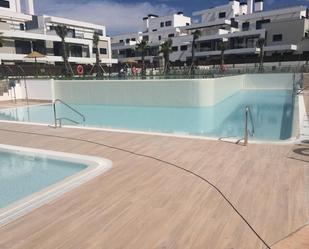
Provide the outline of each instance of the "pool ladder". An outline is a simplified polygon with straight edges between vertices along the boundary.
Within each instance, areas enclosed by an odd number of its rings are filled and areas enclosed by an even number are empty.
[[[54,121],[54,126],[51,127],[56,128],[61,128],[62,126],[62,121],[65,120],[73,123],[77,125],[81,123],[72,119],[64,117],[58,118],[57,115],[56,105],[58,102],[64,105],[72,111],[78,115],[82,118],[83,123],[85,123],[86,119],[85,116],[78,111],[74,108],[65,102],[60,99],[56,99],[53,101],[53,105]]]
[[[254,136],[255,130],[254,124],[250,107],[248,106],[246,106],[245,111],[245,123],[244,134],[244,138],[242,139],[244,142],[244,146],[247,146],[248,144],[249,138],[249,134],[251,137]],[[252,129],[250,132],[249,127],[249,120],[250,120],[252,128]],[[238,141],[239,142],[242,140]]]

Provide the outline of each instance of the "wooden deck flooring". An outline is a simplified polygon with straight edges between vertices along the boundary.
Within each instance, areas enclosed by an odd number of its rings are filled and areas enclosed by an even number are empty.
[[[95,131],[76,129],[53,129],[41,126],[34,126],[0,123],[0,143],[47,149],[105,157],[112,160],[114,164],[112,170],[45,206],[0,229],[0,249],[85,248],[148,248],[222,248],[235,249],[266,248],[248,226],[210,185],[195,176],[168,164],[106,146],[111,146],[154,157],[167,161],[194,172],[206,178],[216,185],[237,208],[266,242],[271,245],[303,226],[309,219],[308,207],[309,203],[309,171],[308,158],[293,151],[305,145],[252,145],[245,147],[223,142]]]
[[[218,187],[233,204],[268,245],[275,249],[302,249],[309,248],[309,229],[305,225],[309,220],[309,157],[299,152],[308,150],[309,144],[271,145],[251,144],[247,147],[224,142],[98,131],[79,129],[54,129],[42,126],[0,123],[0,143],[104,157],[113,161],[113,168],[106,173],[0,229],[0,249],[9,249],[159,249],[246,249],[267,248],[262,242],[216,190],[209,184],[185,170],[189,170],[205,178]],[[305,100],[309,107],[309,97]]]

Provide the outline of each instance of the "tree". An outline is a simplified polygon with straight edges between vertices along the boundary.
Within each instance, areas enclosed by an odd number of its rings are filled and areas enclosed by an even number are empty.
[[[145,58],[146,52],[149,48],[148,42],[146,40],[142,40],[138,43],[137,44],[135,49],[141,53],[142,67],[142,76],[145,76],[146,74]]]
[[[56,34],[61,38],[62,48],[62,55],[65,67],[65,72],[66,76],[73,76],[73,72],[71,67],[68,61],[69,47],[66,43],[65,40],[68,34],[68,28],[64,25],[57,25],[55,28]]]
[[[218,48],[221,52],[220,59],[221,59],[220,66],[221,64],[221,68],[223,68],[225,62],[224,61],[224,55],[226,48],[227,50],[228,44],[226,41],[222,41],[218,43]]]
[[[93,36],[93,47],[95,51],[96,57],[96,66],[97,74],[97,78],[101,78],[103,76],[101,67],[100,62],[99,47],[98,47],[100,39],[99,35],[96,31]]]
[[[265,38],[259,38],[256,43],[256,47],[260,49],[259,57],[260,59],[259,68],[259,72],[263,72],[264,70],[263,64],[264,60],[264,49],[266,42]]]
[[[166,40],[162,45],[161,43],[161,48],[160,53],[164,54],[163,55],[164,61],[164,75],[166,75],[169,71],[169,56],[172,51],[172,41],[173,40],[170,39]]]
[[[3,38],[0,33],[0,47],[3,47],[4,41],[3,42]]]
[[[196,42],[196,41],[201,35],[201,31],[199,30],[195,30],[192,34],[193,36],[192,45],[192,49],[191,53],[192,51],[191,62],[192,60],[191,68],[190,70],[192,74],[195,74],[195,58],[196,60],[195,56]]]

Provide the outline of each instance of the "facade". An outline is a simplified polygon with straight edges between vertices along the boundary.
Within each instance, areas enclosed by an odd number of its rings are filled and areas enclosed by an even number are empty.
[[[55,26],[60,25],[66,25],[69,29],[69,34],[65,42],[69,45],[69,62],[80,64],[94,64],[96,59],[92,41],[94,32],[98,32],[100,36],[99,47],[101,64],[110,65],[118,61],[112,58],[111,51],[111,43],[110,38],[106,36],[106,30],[105,26],[84,22],[69,19],[50,16],[36,16],[34,13],[33,0],[25,0],[25,10],[21,10],[21,0],[0,0],[0,35],[3,41],[3,45],[0,49],[0,63],[8,63],[33,62],[33,59],[26,59],[25,56],[34,51],[36,51],[47,56],[41,59],[37,59],[52,64],[63,62],[61,48],[61,39],[56,35]]]
[[[206,59],[212,56],[218,56],[221,52],[218,48],[218,44],[223,41],[227,41],[227,46],[226,55],[242,56],[245,58],[256,57],[260,50],[256,47],[256,43],[259,38],[265,38],[266,42],[265,49],[266,55],[270,56],[279,54],[284,55],[302,54],[309,50],[304,39],[308,28],[308,20],[307,7],[303,6],[299,6],[266,11],[263,10],[263,0],[249,0],[245,4],[238,1],[229,1],[228,5],[219,6],[213,9],[198,11],[192,14],[201,17],[201,22],[187,28],[190,30],[200,29],[203,35],[198,39],[196,56],[202,58]]]
[[[158,58],[161,43],[170,38],[173,42],[173,52],[170,59],[173,61],[181,60],[186,61],[188,48],[187,50],[188,45],[191,41],[191,38],[185,28],[191,25],[191,18],[183,15],[182,11],[172,15],[160,17],[156,15],[151,14],[143,18],[143,22],[142,24],[143,30],[139,32],[119,35],[112,37],[112,49],[114,58],[117,58],[120,62],[124,62],[129,59],[138,60],[142,59],[140,53],[135,50],[136,44],[142,40],[148,41],[150,48],[147,52],[146,60],[153,64]]]
[[[196,44],[195,55],[198,59],[200,63],[211,64],[218,61],[221,53],[219,49],[219,43],[226,42],[227,46],[225,53],[230,62],[235,63],[256,61],[260,50],[255,46],[258,39],[262,38],[266,39],[265,52],[266,57],[271,61],[275,61],[279,58],[289,58],[292,60],[301,57],[308,60],[309,48],[309,42],[305,39],[308,35],[309,26],[308,15],[308,11],[306,6],[299,6],[265,11],[263,0],[249,0],[242,2],[235,0],[230,0],[227,4],[204,10],[200,10],[193,13],[194,17],[200,20],[196,23],[192,23],[188,25],[189,21],[178,26],[173,26],[174,30],[178,29],[179,33],[172,37],[173,43],[173,52],[170,58],[172,62],[190,62],[191,58],[192,44],[193,37],[192,34],[195,30],[201,30],[201,36],[197,39]],[[162,30],[156,28],[162,20],[166,20],[170,17],[159,17],[151,15],[147,20],[151,23],[156,23],[156,26],[150,26],[146,29],[147,25],[144,25],[144,31],[138,33],[137,39],[148,39],[150,47],[153,43],[157,46],[169,37],[160,34]],[[130,34],[123,36],[116,36],[112,38],[112,45],[113,55],[121,60],[131,59],[140,59],[131,55],[136,55],[136,52],[132,52],[136,43],[127,44],[124,37],[130,37]],[[157,48],[154,53],[150,53],[150,60],[159,56]],[[126,49],[130,49],[131,53],[126,53]],[[161,40],[157,39],[158,35],[161,35]],[[118,46],[122,43],[123,46]]]

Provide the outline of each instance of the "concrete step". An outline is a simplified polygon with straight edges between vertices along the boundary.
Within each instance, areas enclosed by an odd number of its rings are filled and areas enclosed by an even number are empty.
[[[6,81],[0,81],[0,96],[3,96],[5,92],[6,93],[7,93],[9,89],[8,85]]]

